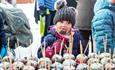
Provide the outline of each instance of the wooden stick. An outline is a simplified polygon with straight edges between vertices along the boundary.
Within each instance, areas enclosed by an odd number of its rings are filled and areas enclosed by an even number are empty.
[[[102,70],[104,70],[104,65],[102,63]]]
[[[43,49],[41,45],[40,48],[42,52],[43,58],[44,61],[43,61],[45,65],[45,69],[46,68],[45,59],[44,52],[45,54],[44,47]]]
[[[59,54],[61,55],[62,49],[64,42],[64,38],[61,43],[61,46]]]
[[[32,56],[32,46],[30,46],[30,53],[31,58]],[[30,45],[32,44],[31,38],[30,40]]]
[[[83,50],[81,42],[81,39],[80,41],[80,54],[83,54]]]
[[[87,54],[91,54],[93,49],[92,50],[93,46],[93,43],[90,37],[89,42],[89,53]]]
[[[10,44],[9,46],[10,42],[10,38],[8,38],[8,55],[10,62],[10,63],[12,66],[12,70],[14,70],[14,68],[11,57],[10,52]]]
[[[87,70],[90,70],[90,62],[88,62],[88,66],[89,66]]]
[[[69,51],[69,49],[65,43],[65,47],[67,50],[67,54]]]
[[[44,43],[43,54],[45,55],[43,55],[45,66],[45,70],[46,68],[46,61],[45,57],[46,59],[45,54],[45,50],[46,44],[44,39]]]
[[[80,52],[81,56],[82,56],[80,60],[80,64],[83,63],[83,50],[81,40],[80,41]]]
[[[111,66],[112,64],[112,59],[110,59],[109,70],[112,70]]]
[[[114,50],[113,54],[115,54],[115,47]]]
[[[48,70],[50,70],[50,62],[48,62]]]
[[[10,60],[10,64],[12,64],[12,61],[10,53],[10,45],[9,47],[10,42],[10,38],[8,38],[8,56]]]
[[[111,48],[109,48],[110,58],[112,57],[111,50]]]
[[[91,65],[89,65],[89,70],[92,70]]]
[[[71,60],[71,56],[73,47],[73,33],[71,32],[69,40],[69,60]]]
[[[54,49],[55,51],[55,57],[56,55],[56,45]],[[55,63],[56,61],[56,56],[55,58]]]
[[[107,46],[107,33],[104,39],[103,38],[104,48],[104,52],[106,52]]]
[[[44,51],[44,56],[43,56],[45,59],[45,49],[46,45],[45,44],[46,44],[44,39],[44,48],[43,47]]]
[[[19,49],[19,48],[16,49],[18,49],[19,57],[18,59],[17,57],[18,64],[19,62],[20,57],[21,59],[21,55]],[[19,39],[17,37],[17,47],[20,47],[19,46]]]
[[[72,54],[73,44],[73,32],[71,32],[70,37],[69,43],[69,47],[70,49],[69,48],[69,53]]]
[[[70,55],[69,59],[71,60],[72,49],[73,47],[72,48],[73,44],[73,38],[71,33],[69,43],[69,57]]]
[[[96,53],[96,44],[95,40],[96,38],[94,36],[93,41],[93,52]]]
[[[89,43],[91,39],[91,36],[89,36],[89,39],[84,51],[84,55],[85,54],[89,46]]]
[[[17,37],[17,47],[21,46],[19,44],[19,39]],[[20,60],[21,56],[19,49],[18,47],[19,58]]]

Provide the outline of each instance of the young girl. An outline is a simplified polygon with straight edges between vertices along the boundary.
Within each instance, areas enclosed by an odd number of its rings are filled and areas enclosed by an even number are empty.
[[[73,27],[76,22],[76,13],[74,8],[72,7],[64,7],[62,8],[56,12],[56,14],[54,18],[54,24],[56,24],[52,27],[50,29],[49,33],[43,38],[41,46],[38,50],[38,58],[42,57],[42,53],[41,48],[42,47],[44,46],[44,42],[45,44],[46,51],[48,47],[51,47],[55,49],[56,47],[56,53],[59,54],[60,50],[61,46],[60,48],[62,42],[63,42],[63,44],[61,53],[62,57],[64,53],[68,53],[67,50],[68,47],[71,47],[72,49],[72,53],[75,57],[76,56],[80,53],[80,41],[81,39],[83,45],[83,41],[82,37],[77,29],[75,29],[77,30],[73,29]],[[46,56],[51,58],[53,56],[53,51],[51,54],[52,54],[50,57],[48,54],[47,52],[46,55]],[[59,41],[60,39],[61,41]],[[71,42],[71,46],[70,44]]]

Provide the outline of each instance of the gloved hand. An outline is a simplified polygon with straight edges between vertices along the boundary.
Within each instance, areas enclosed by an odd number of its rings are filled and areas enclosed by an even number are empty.
[[[0,53],[1,57],[7,56],[7,45],[2,45]]]
[[[46,7],[42,6],[39,7],[40,11],[39,9],[39,14],[43,16],[46,15]]]

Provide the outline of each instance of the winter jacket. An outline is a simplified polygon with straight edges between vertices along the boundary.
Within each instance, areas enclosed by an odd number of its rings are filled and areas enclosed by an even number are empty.
[[[93,17],[92,24],[92,36],[95,37],[96,45],[97,53],[98,51],[103,52],[104,50],[103,39],[106,38],[106,34],[107,36],[107,50],[108,52],[110,47],[112,52],[113,52],[115,47],[115,5],[110,4],[109,1],[110,0],[97,0],[95,6],[94,5],[94,10],[95,16]]]
[[[54,11],[54,4],[56,0],[38,0],[38,4],[39,8],[41,7],[45,7],[52,11]]]
[[[63,39],[62,37],[59,36],[59,34],[54,29],[49,31],[48,34],[43,39],[40,47],[43,47],[44,44],[44,40],[45,40],[45,45],[47,46],[45,48],[47,48],[48,46],[52,45],[56,40]],[[80,32],[75,30],[75,32],[73,36],[73,38],[74,40],[73,40],[73,48],[72,49],[73,52],[72,53],[74,56],[77,56],[78,54],[80,54],[80,42],[79,42],[81,40],[82,44],[83,45],[83,39],[82,39],[82,36],[80,35]],[[39,48],[37,53],[38,54],[38,58],[41,58],[42,56],[41,48]],[[65,49],[65,47],[62,49],[62,56],[64,53],[67,53],[65,51],[68,51]],[[67,38],[66,43],[65,43],[67,46],[69,46],[69,40]],[[83,46],[84,47],[84,46]]]

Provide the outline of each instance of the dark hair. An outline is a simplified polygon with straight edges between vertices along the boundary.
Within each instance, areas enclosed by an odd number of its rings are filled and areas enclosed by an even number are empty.
[[[75,9],[72,8],[74,7],[65,7],[61,9],[56,12],[55,16],[53,21],[55,25],[58,21],[62,21],[65,20],[71,22],[72,26],[73,27],[76,22],[76,13]]]

